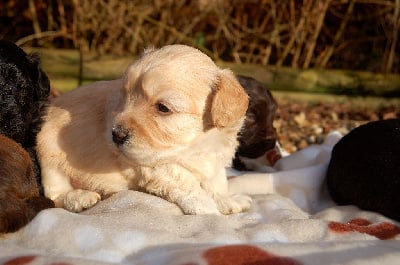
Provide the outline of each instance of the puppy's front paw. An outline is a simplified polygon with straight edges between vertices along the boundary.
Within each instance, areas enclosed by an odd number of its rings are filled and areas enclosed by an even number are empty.
[[[101,200],[101,196],[97,193],[92,191],[77,189],[75,190],[69,191],[69,192],[65,194],[64,201],[64,208],[72,212],[80,212],[93,206],[98,202]]]
[[[178,203],[182,210],[185,214],[195,215],[196,214],[218,214],[220,213],[215,202],[211,197],[207,196],[189,196],[185,198],[179,203]]]
[[[230,196],[217,196],[216,195],[215,200],[217,203],[219,211],[223,214],[231,214],[241,212],[248,210],[251,206],[252,200],[249,196],[237,194]]]

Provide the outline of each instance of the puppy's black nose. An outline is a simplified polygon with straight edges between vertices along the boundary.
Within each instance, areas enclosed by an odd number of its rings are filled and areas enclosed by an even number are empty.
[[[112,130],[112,138],[113,142],[117,144],[117,145],[121,145],[127,142],[131,136],[129,132],[126,128],[122,128],[124,127],[117,125],[119,126],[115,126]]]

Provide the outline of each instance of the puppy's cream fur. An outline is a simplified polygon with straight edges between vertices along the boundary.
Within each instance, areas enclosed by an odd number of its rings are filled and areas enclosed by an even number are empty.
[[[127,69],[123,79],[119,80],[98,82],[82,87],[56,98],[51,105],[44,125],[38,136],[38,152],[42,169],[45,195],[54,200],[57,206],[76,212],[81,211],[94,205],[100,200],[116,192],[127,189],[142,190],[159,196],[178,205],[187,214],[219,213],[228,214],[242,211],[249,208],[251,201],[249,197],[241,195],[228,196],[225,167],[229,166],[238,144],[237,135],[242,125],[248,104],[248,97],[231,71],[218,68],[211,59],[196,49],[182,45],[171,45],[155,50],[147,50],[139,60]]]

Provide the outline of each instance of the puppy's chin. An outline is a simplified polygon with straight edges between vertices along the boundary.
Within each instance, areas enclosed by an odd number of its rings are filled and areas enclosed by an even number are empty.
[[[179,146],[162,150],[158,150],[140,147],[134,146],[130,144],[125,144],[116,147],[120,155],[120,157],[123,162],[135,167],[140,166],[149,167],[153,167],[157,165],[174,162],[176,162],[178,158],[181,154],[185,152],[185,147]]]
[[[131,138],[123,142],[118,142],[110,133],[109,143],[114,153],[118,156],[122,163],[127,164],[134,167],[143,166],[153,167],[160,164],[170,163],[175,161],[186,153],[189,145],[189,143],[183,143],[179,144],[175,143],[164,144],[160,144],[156,146],[153,146],[139,137],[131,136]]]
[[[200,164],[199,157],[218,154],[222,153],[230,143],[230,139],[226,135],[221,133],[218,129],[214,128],[206,132],[198,133],[193,133],[191,140],[187,139],[178,143],[174,142],[174,143],[169,142],[169,146],[151,146],[148,142],[138,139],[132,140],[119,145],[113,143],[114,147],[113,148],[121,160],[121,162],[134,167],[155,167],[159,165],[163,165],[167,163],[171,164],[182,163],[184,164],[189,161],[196,161]],[[232,157],[221,157],[221,162],[227,165],[230,164]]]
[[[169,163],[175,161],[180,157],[187,157],[193,143],[199,140],[204,133],[201,127],[201,121],[196,117],[189,118],[178,114],[163,118],[152,117],[145,120],[140,120],[141,117],[146,117],[146,113],[133,114],[129,113],[134,117],[130,119],[127,118],[115,121],[109,133],[109,144],[113,144],[113,148],[124,161],[133,166],[152,166],[156,164],[160,164]],[[130,122],[126,122],[128,119]]]

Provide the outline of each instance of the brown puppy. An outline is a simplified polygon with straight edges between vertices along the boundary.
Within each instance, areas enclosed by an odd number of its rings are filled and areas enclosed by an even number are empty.
[[[71,211],[79,212],[96,204],[99,200],[119,191],[128,189],[141,190],[157,195],[177,204],[186,214],[219,213],[228,214],[242,211],[250,207],[250,197],[240,195],[228,196],[225,167],[230,165],[237,146],[237,134],[242,126],[248,103],[248,96],[240,85],[231,71],[219,69],[208,56],[196,49],[182,45],[170,45],[157,50],[149,50],[135,63],[128,68],[122,80],[98,82],[59,96],[50,107],[44,126],[38,136],[38,152],[43,174],[43,184],[46,196],[54,200],[58,207],[63,207]]]
[[[41,210],[55,206],[52,201],[44,197],[39,195],[39,191],[36,180],[31,158],[27,151],[23,149],[20,145],[11,139],[0,134],[0,210],[0,233],[16,231],[27,223]]]
[[[244,125],[239,135],[239,142],[240,144],[233,160],[233,167],[238,170],[254,170],[252,160],[258,158],[262,157],[262,163],[271,166],[281,157],[280,152],[276,149],[277,137],[276,131],[273,125],[277,104],[270,91],[262,84],[253,78],[241,75],[237,76],[238,80],[249,96],[249,106],[247,110]]]

